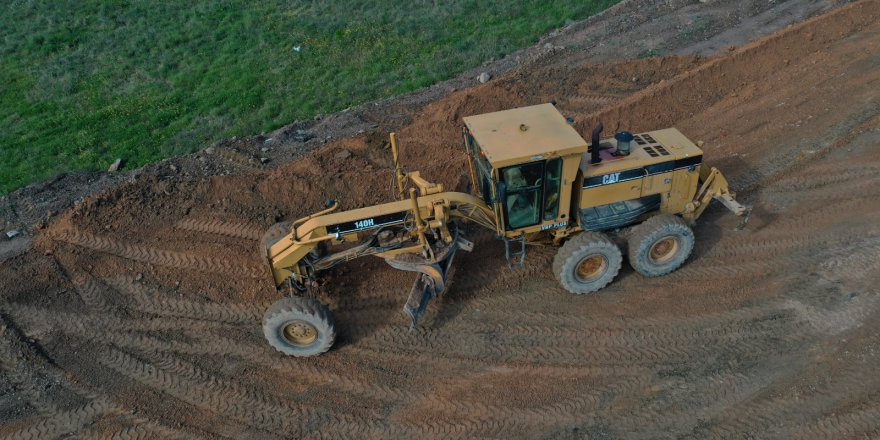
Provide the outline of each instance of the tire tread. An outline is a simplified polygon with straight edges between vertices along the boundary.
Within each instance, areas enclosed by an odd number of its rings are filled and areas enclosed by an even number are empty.
[[[643,276],[656,277],[668,274],[678,269],[689,258],[694,246],[694,235],[689,225],[681,218],[672,214],[660,214],[650,218],[641,224],[636,226],[628,240],[628,259],[632,267]],[[673,233],[678,232],[683,241],[679,245],[684,247],[684,258],[666,267],[654,268],[646,261],[642,261],[642,254],[649,245],[645,244],[646,240],[650,240],[652,236],[666,234],[666,232]]]
[[[335,321],[331,311],[325,305],[314,299],[303,297],[286,297],[277,301],[265,312],[263,320],[263,329],[264,335],[272,347],[285,354],[298,357],[314,356],[328,351],[333,344],[336,336]],[[277,329],[271,322],[281,316],[286,316],[308,318],[314,318],[314,324],[318,327],[320,344],[308,350],[302,350],[278,345],[279,341],[274,340]]]

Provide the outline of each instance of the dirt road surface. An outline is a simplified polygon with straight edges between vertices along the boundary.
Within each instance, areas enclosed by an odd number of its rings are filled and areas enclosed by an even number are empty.
[[[738,25],[761,33],[829,5],[812,2],[785,2],[777,9],[751,7],[748,17],[717,28],[698,43],[677,47],[673,56],[594,63],[607,48],[549,50],[504,71],[487,84],[434,92],[437,99],[383,103],[376,124],[363,118],[357,132],[305,147],[292,138],[316,128],[302,123],[258,139],[230,140],[207,151],[110,180],[104,189],[40,226],[26,251],[0,253],[0,438],[696,438],[880,438],[880,195],[880,0],[847,4],[728,51],[724,44]],[[336,314],[340,333],[336,348],[317,358],[293,359],[274,352],[263,340],[259,323],[264,310],[278,297],[255,243],[269,224],[319,209],[325,197],[336,197],[346,209],[391,199],[387,128],[398,130],[406,167],[455,188],[465,167],[458,134],[461,116],[552,100],[586,134],[596,121],[637,131],[675,126],[689,137],[705,141],[706,162],[725,171],[743,202],[756,207],[747,230],[734,231],[739,220],[714,205],[695,227],[697,246],[691,259],[673,275],[647,279],[625,266],[615,283],[595,295],[574,296],[561,289],[550,270],[554,249],[530,247],[524,270],[507,270],[501,244],[489,234],[473,230],[474,253],[460,253],[452,291],[431,305],[420,332],[409,332],[401,307],[413,279],[375,259],[358,260],[331,271],[320,295]],[[560,44],[634,20],[627,29],[656,25],[626,12],[631,3],[555,37]],[[303,148],[297,160],[266,167],[253,159],[272,139],[286,137],[285,143]],[[677,12],[699,11],[700,2],[679,4]],[[661,37],[672,48],[681,31]]]

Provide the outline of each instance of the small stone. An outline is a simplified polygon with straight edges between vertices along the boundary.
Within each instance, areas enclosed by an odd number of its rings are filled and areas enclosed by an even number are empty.
[[[477,78],[478,80],[481,84],[484,83],[488,82],[491,78],[490,74],[489,74],[486,72],[482,72]]]
[[[47,217],[54,217],[57,213],[54,211],[51,210],[47,211]]]
[[[632,83],[633,81],[634,83],[638,81],[638,78],[637,77],[633,77],[632,79]]]
[[[10,230],[5,233],[8,238],[13,238],[21,234],[19,230],[12,229],[14,230]]]
[[[270,137],[263,142],[264,145],[268,146],[273,144],[274,142],[274,138]]]
[[[143,275],[142,273],[138,273],[136,276],[135,280],[137,281],[141,281],[143,279]]]
[[[204,150],[206,154],[214,154],[215,150],[215,148],[213,147],[209,147]]]
[[[305,142],[315,137],[314,135],[309,133],[304,130],[300,129],[298,129],[293,137],[294,140],[298,142]]]
[[[261,150],[261,152],[268,152],[270,149],[266,147],[262,147]]]
[[[177,172],[178,170],[177,166],[176,166],[172,164],[168,167],[170,168],[172,172]]]
[[[53,253],[52,250],[48,250],[48,249],[44,251],[44,255],[46,256],[50,256],[54,254]]]
[[[261,163],[264,164],[270,161],[270,159],[266,157],[261,157],[260,160]]]
[[[351,156],[351,152],[349,150],[343,149],[334,155],[334,157],[341,160],[345,160]]]
[[[122,159],[118,157],[111,165],[108,170],[108,172],[114,172],[118,171],[122,164]]]
[[[542,46],[546,49],[553,49],[554,47],[554,45],[553,44],[548,42],[549,43],[546,43]]]

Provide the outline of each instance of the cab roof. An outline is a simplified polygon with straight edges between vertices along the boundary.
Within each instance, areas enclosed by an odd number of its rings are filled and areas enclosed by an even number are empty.
[[[493,167],[499,167],[536,160],[552,156],[564,156],[572,154],[583,154],[587,149],[587,143],[566,120],[556,107],[549,103],[472,116],[463,118],[465,125]]]

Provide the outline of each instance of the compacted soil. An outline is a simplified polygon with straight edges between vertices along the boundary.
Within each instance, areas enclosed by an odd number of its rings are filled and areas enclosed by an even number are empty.
[[[628,1],[600,16],[566,28],[529,49],[486,67],[495,77],[484,85],[464,77],[419,93],[296,124],[266,135],[225,141],[199,153],[125,174],[68,176],[10,195],[8,225],[26,224],[24,237],[2,243],[0,258],[0,437],[9,438],[672,438],[880,438],[880,196],[880,0],[865,0],[840,6],[829,2],[669,2],[659,5]],[[461,188],[465,164],[459,132],[461,117],[552,100],[586,138],[595,123],[638,131],[674,126],[693,139],[705,141],[705,162],[722,170],[754,213],[746,230],[734,230],[740,219],[713,205],[694,227],[698,245],[686,265],[669,276],[647,279],[625,266],[614,283],[596,294],[577,296],[562,290],[550,269],[555,249],[530,246],[524,270],[508,270],[501,243],[490,233],[471,229],[474,251],[457,255],[454,284],[444,297],[432,303],[420,329],[412,333],[401,309],[414,275],[393,270],[378,259],[360,259],[328,272],[318,295],[335,312],[339,333],[336,347],[322,356],[297,360],[275,352],[264,341],[259,323],[266,308],[285,293],[276,291],[256,243],[269,225],[320,209],[327,197],[337,199],[345,209],[389,201],[393,194],[387,131],[398,131],[406,167],[450,188]],[[638,59],[644,48],[661,48],[671,55]]]

